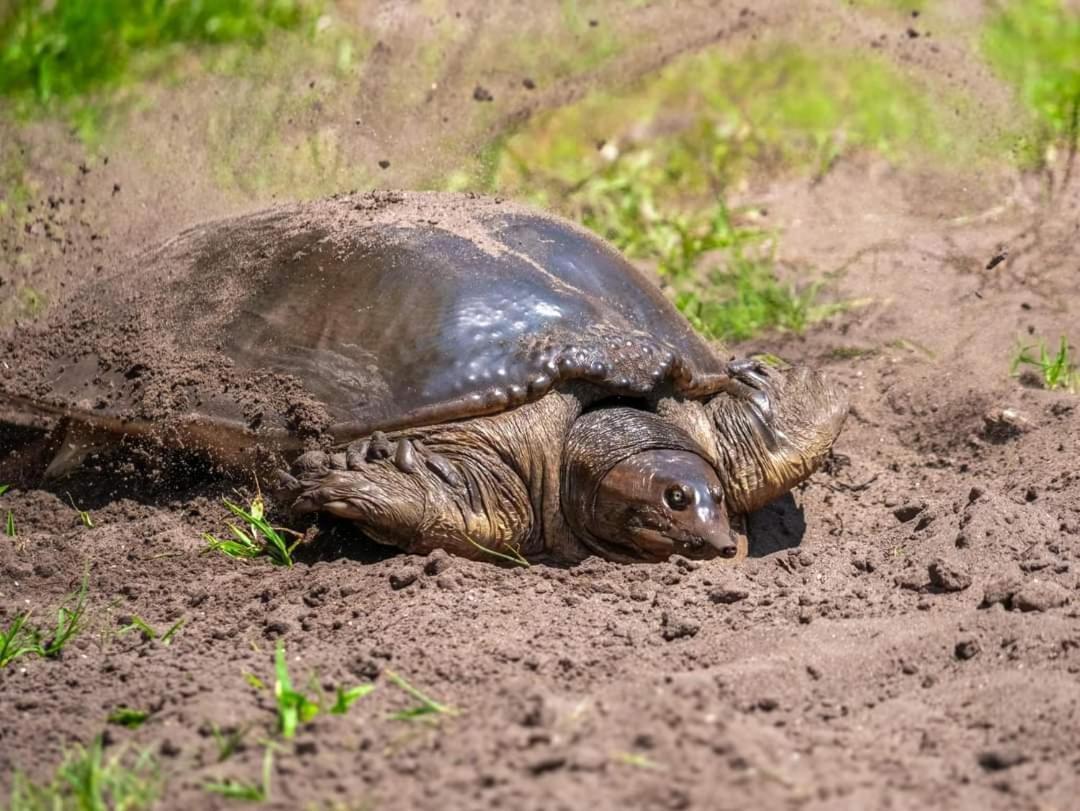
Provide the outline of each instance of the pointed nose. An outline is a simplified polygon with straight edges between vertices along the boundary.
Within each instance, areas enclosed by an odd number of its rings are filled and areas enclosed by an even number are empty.
[[[710,497],[697,499],[693,509],[693,517],[692,526],[687,528],[692,539],[687,545],[691,548],[691,555],[695,557],[713,557],[718,555],[724,558],[735,558],[738,553],[738,545],[732,534],[724,503]]]

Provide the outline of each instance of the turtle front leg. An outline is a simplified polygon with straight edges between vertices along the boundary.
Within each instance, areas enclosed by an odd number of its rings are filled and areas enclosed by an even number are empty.
[[[847,399],[843,391],[808,367],[797,367],[781,370],[751,361],[732,363],[733,388],[713,397],[704,407],[714,432],[716,457],[731,511],[745,513],[758,509],[803,481],[821,466],[840,430],[848,411]]]
[[[440,547],[457,556],[492,560],[529,554],[536,531],[527,489],[517,474],[486,448],[460,442],[457,429],[447,426],[445,430],[427,429],[422,435],[388,437],[380,433],[353,443],[340,453],[307,452],[293,465],[295,499],[293,509],[299,512],[325,512],[354,521],[371,540],[422,555]]]

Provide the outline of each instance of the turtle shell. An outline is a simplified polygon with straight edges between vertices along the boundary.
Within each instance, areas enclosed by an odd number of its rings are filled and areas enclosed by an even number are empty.
[[[42,326],[20,329],[8,337],[8,356],[19,358],[17,372],[0,383],[8,400],[78,415],[116,430],[136,431],[183,423],[188,434],[237,434],[289,444],[294,437],[319,434],[343,441],[377,430],[427,424],[498,412],[536,399],[568,381],[585,380],[614,395],[641,397],[669,389],[691,396],[712,393],[725,380],[723,363],[650,280],[601,240],[569,222],[515,204],[473,195],[383,192],[297,204],[199,226],[138,257],[121,272],[83,288]]]

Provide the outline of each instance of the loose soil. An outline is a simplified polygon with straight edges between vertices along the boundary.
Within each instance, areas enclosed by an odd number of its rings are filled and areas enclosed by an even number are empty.
[[[851,414],[828,466],[795,492],[750,518],[751,558],[738,564],[683,561],[625,566],[592,559],[573,567],[506,568],[436,555],[418,559],[371,548],[342,523],[311,527],[291,569],[204,553],[203,531],[223,531],[222,496],[252,483],[229,479],[183,453],[152,465],[139,447],[97,462],[57,484],[15,487],[0,503],[16,520],[17,537],[0,544],[0,625],[27,609],[41,626],[87,574],[88,627],[55,659],[22,658],[0,672],[0,793],[17,768],[40,780],[51,774],[66,748],[104,733],[108,752],[150,748],[168,781],[161,808],[225,808],[236,804],[203,790],[211,779],[260,780],[264,739],[276,737],[274,696],[246,676],[273,684],[273,646],[283,640],[294,683],[314,694],[373,680],[378,688],[343,715],[321,714],[276,750],[270,808],[362,808],[1069,808],[1080,789],[1080,399],[1007,375],[1016,341],[1076,330],[1080,193],[1073,187],[1040,204],[1023,184],[974,183],[849,157],[820,179],[778,182],[746,193],[782,231],[783,265],[841,270],[831,294],[853,306],[803,337],[767,336],[742,346],[821,366],[850,393]],[[74,226],[65,232],[71,259],[33,266],[42,290],[90,281],[111,258],[136,249],[118,225],[107,245]],[[386,678],[390,670],[459,712],[430,724],[388,718],[414,701]],[[6,473],[15,478],[35,427],[7,428],[1,439]],[[137,616],[160,631],[185,621],[169,645],[118,631]],[[105,721],[120,705],[147,710],[150,718],[135,731]],[[214,730],[244,732],[238,752],[221,763]],[[171,209],[142,230],[156,232],[186,224]],[[105,170],[64,182],[113,187]],[[84,526],[74,506],[90,512],[94,527]]]

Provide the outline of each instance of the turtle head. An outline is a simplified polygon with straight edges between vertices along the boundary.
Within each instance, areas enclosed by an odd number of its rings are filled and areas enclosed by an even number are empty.
[[[724,489],[704,451],[684,431],[650,413],[627,408],[610,408],[592,411],[577,419],[567,439],[563,460],[562,501],[564,514],[573,531],[596,553],[615,560],[664,560],[675,553],[691,558],[734,557],[738,548],[728,521]]]

